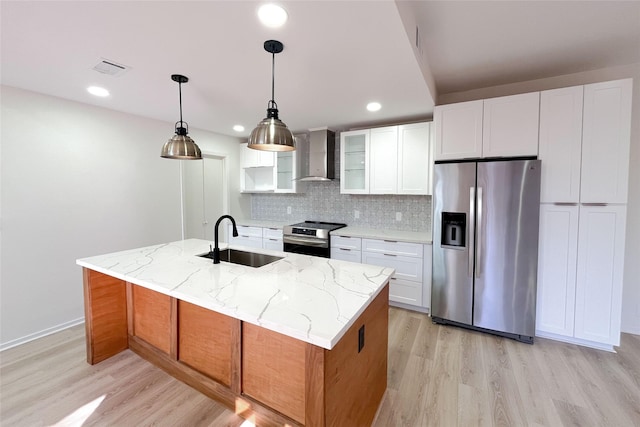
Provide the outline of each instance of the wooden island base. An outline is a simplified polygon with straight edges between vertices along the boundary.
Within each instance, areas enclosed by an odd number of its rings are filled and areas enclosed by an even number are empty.
[[[87,353],[87,363],[95,364],[128,348],[176,378],[234,410],[236,414],[261,426],[370,426],[386,389],[387,379],[388,309],[388,283],[332,350],[328,350],[121,280],[89,269],[83,268]]]

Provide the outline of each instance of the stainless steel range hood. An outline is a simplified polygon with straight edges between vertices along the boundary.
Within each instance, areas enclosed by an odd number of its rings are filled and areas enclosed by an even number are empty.
[[[319,130],[311,130],[309,141],[309,152],[308,175],[300,178],[299,181],[330,181],[335,179],[335,133],[327,128]]]

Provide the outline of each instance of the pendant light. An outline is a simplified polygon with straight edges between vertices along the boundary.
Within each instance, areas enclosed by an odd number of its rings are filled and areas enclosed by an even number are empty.
[[[165,143],[162,148],[161,157],[170,159],[191,160],[201,160],[202,158],[201,151],[194,141],[188,136],[188,124],[182,120],[182,109],[181,84],[188,82],[188,78],[182,75],[176,74],[171,75],[171,79],[179,84],[180,116],[180,121],[176,122],[175,129],[175,135]]]
[[[268,40],[264,42],[264,49],[268,52],[272,54],[272,95],[267,107],[267,117],[263,119],[251,133],[248,142],[248,147],[254,149],[266,151],[290,151],[295,150],[294,139],[292,133],[282,121],[278,117],[278,110],[277,105],[274,99],[274,80],[275,54],[283,51],[283,44],[275,40]]]

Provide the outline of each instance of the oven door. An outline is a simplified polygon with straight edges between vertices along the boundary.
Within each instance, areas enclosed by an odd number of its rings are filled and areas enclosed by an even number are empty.
[[[330,249],[328,240],[286,235],[283,238],[283,248],[284,252],[294,253],[329,258],[330,256]]]

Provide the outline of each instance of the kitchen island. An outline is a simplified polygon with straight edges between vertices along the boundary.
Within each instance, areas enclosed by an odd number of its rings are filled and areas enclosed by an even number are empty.
[[[393,269],[294,254],[235,247],[283,257],[278,261],[256,268],[223,262],[215,266],[210,259],[198,257],[209,251],[209,241],[192,239],[77,260],[77,264],[83,267],[88,364],[95,364],[128,348],[182,381],[233,409],[237,414],[261,425],[370,425],[386,388],[388,311],[388,281]]]

